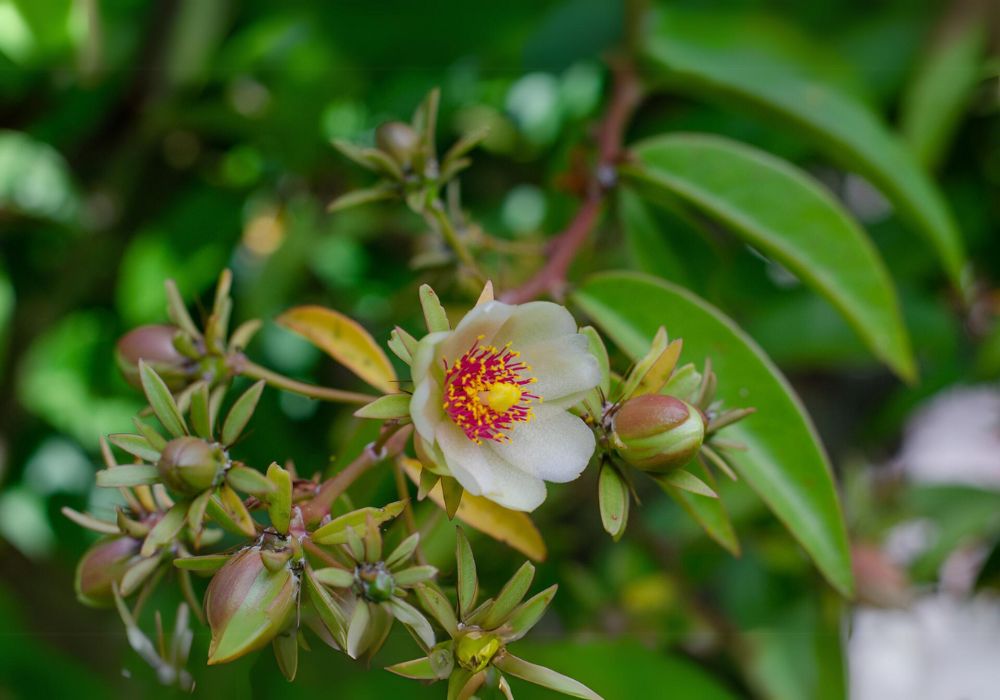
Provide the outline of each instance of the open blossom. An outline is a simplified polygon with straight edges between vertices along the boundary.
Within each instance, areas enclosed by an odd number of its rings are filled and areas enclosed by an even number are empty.
[[[543,502],[546,496],[544,481],[567,482],[576,479],[586,466],[596,447],[593,433],[583,420],[568,410],[599,382],[599,366],[568,310],[550,302],[534,302],[514,306],[490,300],[472,309],[453,331],[433,332],[420,341],[412,366],[415,389],[409,409],[418,435],[436,452],[451,473],[469,493],[483,496],[511,509],[531,511]]]

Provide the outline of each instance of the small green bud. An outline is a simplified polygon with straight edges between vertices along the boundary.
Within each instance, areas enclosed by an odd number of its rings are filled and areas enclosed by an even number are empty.
[[[404,169],[412,165],[414,157],[418,152],[420,137],[409,124],[397,121],[381,124],[376,130],[375,138],[377,147],[391,157]]]
[[[613,417],[614,441],[618,454],[631,465],[650,472],[664,473],[683,466],[696,456],[704,440],[705,434],[705,418],[698,409],[675,397],[657,394],[647,394],[628,399]]]
[[[199,438],[188,436],[173,439],[167,443],[156,466],[164,483],[179,494],[196,495],[213,486],[222,472],[226,462],[226,455],[219,445],[209,443]]]
[[[170,389],[177,390],[186,386],[191,376],[191,362],[177,350],[174,344],[174,337],[179,329],[168,325],[145,325],[134,329],[120,338],[116,346],[116,363],[128,383],[136,388],[142,389],[138,366],[139,361],[144,360],[161,377]]]
[[[477,673],[485,669],[501,647],[500,637],[496,634],[476,629],[472,629],[463,633],[456,643],[455,653],[458,663],[467,670]]]
[[[299,580],[288,565],[273,572],[264,565],[259,548],[251,547],[238,552],[217,572],[210,583],[205,596],[205,612],[212,634],[208,664],[228,662],[266,645],[293,623],[298,596]]]
[[[395,583],[393,578],[382,562],[375,564],[363,564],[357,569],[356,576],[361,585],[362,593],[367,600],[374,602],[386,602],[391,598],[395,588]]]
[[[75,586],[78,599],[85,604],[94,607],[109,607],[114,603],[112,584],[120,582],[132,558],[138,554],[142,542],[129,536],[112,536],[98,541],[85,552],[76,567]]]

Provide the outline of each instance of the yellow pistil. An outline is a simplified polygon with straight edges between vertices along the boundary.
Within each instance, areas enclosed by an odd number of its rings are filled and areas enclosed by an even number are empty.
[[[523,393],[519,385],[511,383],[500,383],[499,382],[491,385],[485,393],[485,403],[494,411],[499,414],[503,414],[513,406],[519,402]]]

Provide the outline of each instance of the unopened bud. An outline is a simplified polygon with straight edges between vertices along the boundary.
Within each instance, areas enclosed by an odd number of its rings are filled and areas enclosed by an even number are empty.
[[[138,554],[141,544],[139,540],[125,536],[113,536],[101,540],[89,548],[81,558],[76,569],[75,584],[78,599],[85,604],[95,607],[107,607],[113,604],[112,584],[120,581],[133,557]]]
[[[705,419],[698,409],[674,397],[657,394],[645,394],[627,400],[614,416],[613,423],[617,452],[627,463],[644,470],[654,472],[667,472],[683,466],[697,455],[705,436]]]
[[[395,160],[401,167],[405,168],[411,165],[419,147],[420,138],[411,126],[403,122],[395,121],[382,124],[376,130],[375,138],[377,147]]]
[[[172,390],[182,389],[187,384],[191,374],[190,360],[182,355],[174,346],[174,337],[178,329],[168,325],[145,325],[134,329],[120,338],[116,346],[116,363],[128,383],[137,388],[141,388],[138,364],[141,359],[156,372]]]
[[[501,647],[501,640],[496,634],[476,629],[472,629],[464,633],[457,642],[455,649],[456,658],[459,664],[467,670],[477,673],[485,669]]]
[[[364,564],[358,568],[356,576],[361,585],[363,594],[366,599],[373,602],[386,602],[391,598],[395,588],[394,578],[380,561],[378,564]]]
[[[262,647],[288,628],[293,619],[298,595],[298,578],[288,566],[275,571],[269,570],[262,560],[260,550],[254,547],[245,549],[230,558],[212,579],[205,596],[205,612],[212,634],[208,664],[225,663]]]
[[[186,436],[170,440],[162,451],[157,467],[163,482],[170,488],[180,494],[195,495],[213,486],[224,468],[227,456],[219,445],[209,443],[199,438]]]

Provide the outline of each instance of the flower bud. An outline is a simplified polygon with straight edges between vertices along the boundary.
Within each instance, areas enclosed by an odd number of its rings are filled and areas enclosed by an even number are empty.
[[[683,466],[696,456],[705,438],[705,421],[701,412],[696,408],[675,397],[657,394],[645,394],[627,400],[613,417],[614,440],[618,453],[628,464],[647,471],[664,473]]]
[[[78,599],[84,604],[94,607],[107,607],[113,604],[112,584],[120,581],[133,557],[138,554],[141,544],[139,540],[126,536],[113,536],[103,539],[93,545],[84,554],[76,567],[75,586]]]
[[[156,466],[164,483],[179,494],[195,495],[213,486],[224,467],[227,457],[219,445],[209,443],[199,438],[187,436],[170,440],[164,448]]]
[[[126,381],[134,387],[141,388],[138,364],[140,360],[145,361],[165,382],[170,389],[177,390],[185,387],[190,376],[190,361],[177,350],[173,341],[178,329],[168,325],[145,325],[134,329],[120,338],[116,346],[116,362]]]
[[[358,568],[356,575],[357,579],[361,584],[362,593],[367,600],[374,602],[386,602],[391,598],[396,586],[393,577],[380,561],[378,564],[364,564]]]
[[[404,122],[395,121],[382,124],[376,130],[375,138],[377,147],[391,157],[401,166],[405,168],[411,165],[419,147],[419,137],[412,127]]]
[[[264,565],[258,548],[252,546],[237,553],[212,578],[205,595],[205,612],[212,634],[208,664],[225,663],[262,647],[286,630],[293,621],[298,596],[299,580],[288,565],[273,572]]]
[[[458,639],[455,649],[456,660],[465,669],[476,673],[485,669],[501,647],[501,640],[497,634],[475,629],[466,632]]]

